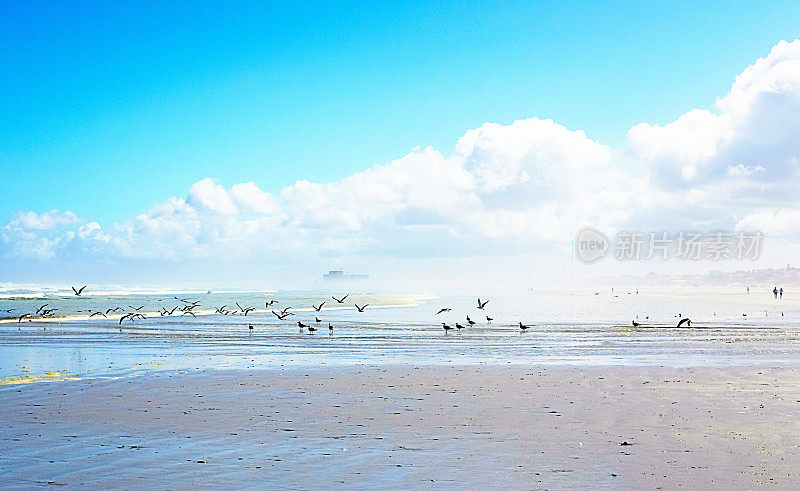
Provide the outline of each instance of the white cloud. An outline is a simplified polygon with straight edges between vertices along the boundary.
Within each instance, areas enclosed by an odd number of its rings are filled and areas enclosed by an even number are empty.
[[[718,100],[713,110],[693,109],[665,126],[643,123],[630,128],[627,147],[618,151],[552,121],[532,118],[505,125],[490,122],[463,134],[449,156],[431,148],[417,148],[402,157],[334,182],[318,183],[301,180],[273,195],[251,181],[226,188],[209,178],[196,182],[183,197],[170,198],[141,214],[103,229],[97,222],[83,223],[73,212],[18,213],[1,231],[7,254],[50,258],[63,254],[90,253],[107,257],[161,259],[211,257],[222,260],[261,257],[272,254],[330,254],[338,257],[359,254],[391,256],[453,254],[519,254],[567,245],[577,229],[588,224],[610,233],[623,228],[653,231],[684,229],[734,229],[787,235],[800,224],[800,136],[800,41],[778,43],[769,55],[741,72],[728,94]]]
[[[800,210],[792,209],[781,208],[772,210],[765,210],[743,217],[736,225],[736,230],[743,231],[759,231],[768,236],[789,237],[800,238]]]
[[[78,222],[79,220],[76,214],[70,211],[62,212],[55,210],[52,210],[38,214],[32,211],[24,212],[19,212],[15,214],[5,228],[8,230],[12,229],[27,230],[49,230],[59,226],[71,224]]]

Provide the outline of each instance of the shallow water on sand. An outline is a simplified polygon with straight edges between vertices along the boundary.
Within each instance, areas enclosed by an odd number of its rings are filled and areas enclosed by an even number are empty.
[[[31,313],[47,302],[61,317],[0,323],[0,379],[55,370],[75,376],[121,375],[168,369],[307,367],[365,364],[473,365],[492,364],[687,366],[794,364],[800,359],[800,304],[788,297],[777,301],[768,294],[746,294],[729,291],[643,291],[602,292],[586,291],[577,293],[533,291],[495,294],[484,310],[478,310],[475,297],[466,295],[449,296],[354,294],[340,305],[325,291],[167,295],[90,295],[78,297],[47,295],[0,298],[0,309],[14,311],[6,316]],[[161,316],[157,310],[198,302],[197,316]],[[296,314],[280,321],[264,307],[267,300],[279,300],[273,307],[291,307]],[[213,314],[219,305],[238,310],[236,304],[259,309],[245,316]],[[119,323],[120,316],[139,306],[148,318]],[[477,324],[445,334],[440,323],[467,325],[467,314]],[[105,310],[118,306],[126,310],[86,319],[88,310]],[[692,328],[675,329],[679,315],[693,318]],[[319,328],[314,334],[299,329],[297,321]],[[326,303],[319,313],[310,307],[326,299]],[[371,305],[358,313],[352,303]],[[533,327],[520,333],[518,321]],[[445,306],[453,310],[436,315]],[[634,318],[643,326],[632,327]],[[488,324],[486,314],[495,319]]]

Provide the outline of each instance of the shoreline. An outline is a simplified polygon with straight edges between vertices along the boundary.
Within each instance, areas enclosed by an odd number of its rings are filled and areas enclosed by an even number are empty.
[[[800,407],[795,388],[800,384],[800,367],[698,367],[436,366],[393,365],[357,367],[328,367],[251,370],[160,371],[116,379],[92,379],[0,387],[1,405],[7,424],[1,468],[5,486],[26,486],[50,482],[72,486],[167,487],[269,485],[300,488],[334,487],[383,488],[392,486],[519,487],[626,487],[733,486],[739,488],[767,484],[790,485],[798,479],[800,434],[797,423]]]

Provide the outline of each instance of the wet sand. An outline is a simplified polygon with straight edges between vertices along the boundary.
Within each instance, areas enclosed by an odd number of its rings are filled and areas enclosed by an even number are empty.
[[[157,372],[135,377],[59,381],[0,387],[0,408],[3,418],[0,483],[9,488],[51,483],[78,486],[181,488],[262,485],[298,488],[479,487],[552,488],[575,487],[606,488],[623,486],[640,488],[796,486],[800,469],[800,368],[538,367],[416,367],[406,366],[275,370],[210,370],[194,372]]]

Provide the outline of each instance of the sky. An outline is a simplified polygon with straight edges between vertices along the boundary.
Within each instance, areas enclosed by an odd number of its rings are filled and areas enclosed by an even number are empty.
[[[773,239],[764,264],[778,264],[797,249],[790,230],[800,219],[796,190],[798,72],[800,11],[793,2],[695,2],[690,5],[665,2],[328,2],[134,2],[64,2],[44,4],[0,0],[0,172],[3,184],[0,223],[0,274],[17,282],[54,279],[53,265],[69,279],[90,269],[98,282],[113,277],[194,277],[197,258],[216,263],[210,278],[235,280],[252,273],[254,261],[275,276],[308,275],[328,265],[399,272],[447,262],[452,273],[479,255],[509,265],[514,257],[536,267],[549,252],[565,259],[563,246],[581,226],[591,225],[611,234],[628,227],[648,231],[765,229]]]

